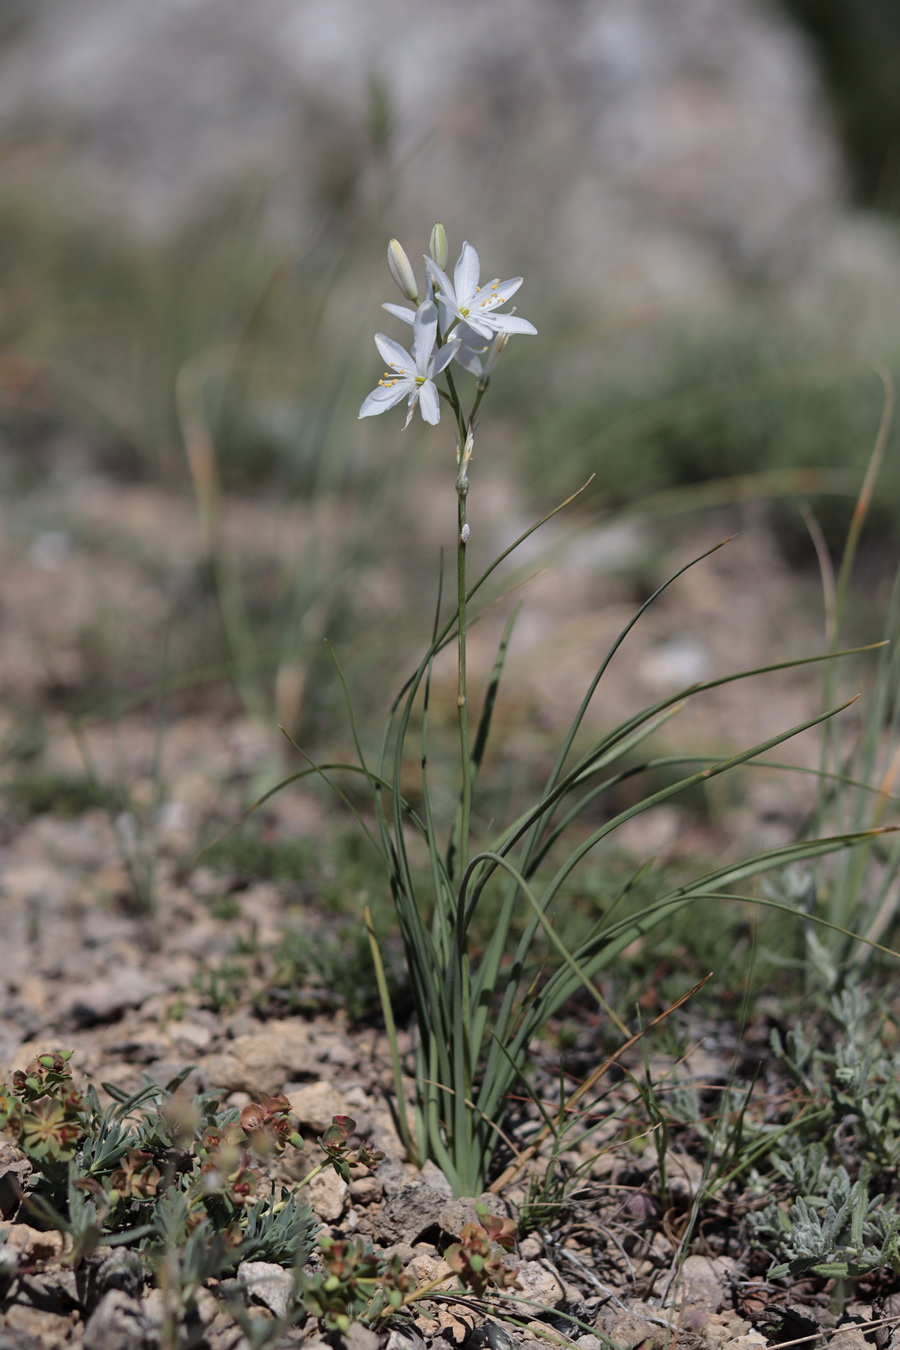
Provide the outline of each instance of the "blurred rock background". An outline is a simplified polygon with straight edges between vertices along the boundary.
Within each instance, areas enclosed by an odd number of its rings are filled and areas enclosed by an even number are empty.
[[[377,307],[394,293],[383,261],[387,237],[397,234],[415,259],[436,219],[446,222],[454,258],[464,237],[477,245],[487,275],[525,275],[518,303],[541,335],[511,344],[490,394],[491,446],[479,463],[484,555],[594,474],[593,486],[566,520],[585,533],[586,588],[616,572],[642,598],[658,584],[667,546],[682,560],[687,538],[744,530],[755,507],[763,552],[818,573],[800,501],[809,502],[831,551],[839,552],[883,409],[884,385],[872,368],[899,369],[900,256],[897,221],[900,18],[887,0],[434,0],[0,0],[0,490],[13,518],[11,551],[57,590],[80,556],[129,548],[159,583],[155,617],[122,571],[116,621],[104,627],[96,588],[65,607],[78,621],[67,675],[56,652],[50,686],[65,705],[145,681],[172,622],[174,667],[228,669],[256,718],[300,725],[313,686],[319,713],[344,723],[320,640],[326,634],[369,671],[378,640],[387,662],[402,645],[378,623],[405,610],[415,634],[438,544],[453,547],[453,518],[435,485],[452,457],[452,436],[441,427],[438,450],[417,422],[403,435],[395,418],[357,420],[358,406],[379,371],[371,331],[392,325]],[[889,453],[869,522],[883,549],[877,576],[893,574],[900,505],[900,467]],[[59,644],[55,609],[35,661]],[[37,602],[27,602],[20,627],[36,626]]]
[[[159,239],[246,191],[256,191],[280,240],[307,248],[314,237],[334,242],[362,216],[380,211],[388,228],[411,240],[436,218],[483,241],[501,229],[518,271],[540,257],[546,293],[570,295],[610,310],[660,298],[704,298],[749,280],[784,286],[821,278],[897,275],[893,231],[849,208],[854,186],[873,187],[873,157],[894,153],[867,140],[828,36],[863,60],[837,19],[866,6],[866,0],[791,0],[792,15],[769,0],[460,0],[456,3],[350,0],[125,0],[4,0],[0,62],[0,134],[7,159],[49,154],[68,207]],[[890,19],[869,33],[871,50],[884,52]],[[875,103],[890,83],[869,62]]]

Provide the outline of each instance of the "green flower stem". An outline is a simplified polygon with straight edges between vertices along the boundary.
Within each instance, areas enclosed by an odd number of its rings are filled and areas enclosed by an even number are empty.
[[[299,1190],[303,1187],[308,1185],[312,1180],[327,1168],[331,1164],[329,1159],[318,1164],[311,1169],[297,1184],[295,1189]]]
[[[457,869],[460,876],[467,868],[472,793],[467,688],[466,644],[467,630],[466,542],[468,535],[467,515],[468,465],[471,457],[472,429],[478,398],[467,423],[464,417],[452,373],[448,368],[445,373],[451,402],[457,420],[459,440],[456,488],[458,500],[457,556],[457,624],[458,680],[457,696],[461,765],[461,786]]]
[[[464,448],[457,483],[458,507],[457,562],[458,616],[458,685],[457,694],[462,778],[461,785],[458,872],[463,875],[467,867],[471,805],[471,773],[469,727],[467,697],[467,658],[466,645],[467,631],[466,538],[468,534],[466,509],[468,486]]]

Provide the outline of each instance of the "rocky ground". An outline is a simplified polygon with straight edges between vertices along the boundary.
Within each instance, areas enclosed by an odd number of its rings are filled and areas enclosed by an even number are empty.
[[[138,667],[157,640],[177,575],[190,576],[203,551],[189,506],[146,486],[97,481],[54,498],[33,496],[10,512],[3,550],[0,660],[6,683],[7,803],[2,825],[2,930],[0,1078],[24,1067],[35,1054],[71,1049],[74,1080],[131,1092],[148,1082],[164,1085],[189,1069],[182,1091],[217,1092],[225,1106],[244,1108],[263,1094],[285,1094],[305,1147],[268,1163],[271,1178],[294,1184],[317,1156],[315,1141],[336,1115],[354,1118],[359,1136],[385,1156],[346,1182],[329,1168],[310,1184],[310,1202],[319,1223],[336,1237],[365,1236],[422,1285],[446,1273],[442,1255],[476,1213],[473,1200],[457,1201],[433,1164],[420,1173],[404,1160],[392,1114],[388,1045],[372,1011],[348,1008],[347,997],[300,960],[284,979],[284,933],[293,928],[312,949],[335,938],[341,924],[324,903],[322,870],[263,879],[234,859],[189,866],[198,843],[238,816],[255,776],[270,764],[273,740],[238,707],[233,694],[211,691],[172,702],[159,751],[158,721],[142,705],[80,720],[73,713],[73,692],[84,692],[111,632],[133,634]],[[615,1119],[560,1155],[555,1172],[570,1182],[538,1212],[530,1186],[546,1173],[549,1146],[485,1204],[490,1212],[519,1220],[515,1286],[494,1302],[458,1293],[452,1277],[385,1332],[354,1324],[343,1337],[309,1315],[272,1344],[346,1343],[350,1350],[494,1347],[574,1342],[583,1350],[620,1346],[744,1347],[829,1341],[845,1350],[890,1345],[895,1277],[871,1279],[838,1310],[824,1279],[767,1284],[768,1256],[753,1247],[745,1224],[748,1205],[733,1188],[707,1195],[702,1146],[690,1129],[672,1130],[664,1189],[654,1137],[631,1079],[609,1072],[582,1109]],[[167,1344],[165,1291],[104,1245],[74,1265],[69,1242],[19,1201],[29,1166],[10,1141],[0,1150],[0,1349],[142,1350]],[[749,515],[743,537],[695,575],[638,637],[630,663],[613,675],[601,718],[639,689],[651,694],[740,664],[757,653],[818,643],[818,618],[802,611],[761,523]],[[588,669],[577,652],[589,613],[601,643],[621,624],[631,596],[606,569],[601,533],[557,537],[557,575],[539,578],[531,591],[506,728],[528,745],[524,728],[552,730]],[[280,1266],[246,1262],[227,1281],[207,1280],[181,1330],[179,1344],[244,1350],[291,1304],[293,1277]],[[700,826],[660,813],[652,849],[676,856],[691,829],[706,849],[726,850],[736,835],[762,846],[788,839],[804,804],[771,781],[734,800],[727,815]],[[730,692],[686,725],[692,737],[709,734],[711,716],[722,734],[760,736],[807,716],[818,695],[808,680],[787,673],[763,699],[734,700]],[[297,840],[313,851],[336,830],[320,799],[298,786],[274,799],[265,819],[269,840]],[[698,1016],[681,1027],[693,1048],[677,1068],[686,1083],[720,1083],[735,1060],[729,1029]],[[572,1090],[615,1045],[584,1009],[574,1013]],[[765,1064],[768,1008],[751,1017],[739,1075]],[[537,1048],[536,1084],[553,1100],[560,1040]],[[263,505],[235,506],[235,530],[259,542]],[[513,1138],[523,1146],[541,1123],[527,1103],[514,1112]],[[761,1111],[785,1086],[768,1066]],[[253,1314],[255,1332],[239,1328],[227,1300]],[[641,542],[627,532],[618,538],[618,553]],[[491,658],[475,639],[475,668]],[[701,526],[713,542],[726,521]]]

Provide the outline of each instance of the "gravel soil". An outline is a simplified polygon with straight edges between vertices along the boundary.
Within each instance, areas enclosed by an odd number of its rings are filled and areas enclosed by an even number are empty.
[[[265,1092],[285,1094],[305,1146],[269,1163],[272,1179],[294,1183],[317,1155],[316,1139],[336,1115],[347,1115],[384,1160],[345,1183],[329,1169],[309,1189],[313,1211],[334,1237],[365,1236],[421,1283],[438,1278],[445,1249],[476,1216],[475,1197],[459,1202],[432,1163],[419,1173],[404,1159],[394,1122],[388,1045],[375,1015],[351,1017],[343,1000],[309,970],[287,996],[273,975],[273,955],[291,925],[312,945],[334,939],[338,925],[309,876],[262,880],[236,865],[190,864],[198,843],[233,821],[280,750],[277,735],[248,718],[229,691],[216,687],[172,699],[160,737],[158,709],[121,695],[113,711],[80,718],[89,690],[136,689],[158,674],[160,646],[173,606],[195,618],[202,543],[189,505],[145,486],[71,480],[8,510],[0,553],[2,725],[8,747],[6,807],[0,828],[0,1080],[41,1052],[72,1050],[75,1081],[130,1091],[190,1071],[182,1091],[217,1092],[223,1104],[242,1108]],[[847,1350],[890,1346],[891,1328],[869,1328],[892,1313],[893,1277],[858,1289],[841,1310],[824,1280],[766,1283],[769,1258],[752,1248],[745,1220],[749,1203],[733,1187],[700,1204],[705,1164],[692,1131],[671,1132],[665,1208],[660,1201],[659,1157],[651,1131],[623,1144],[621,1118],[641,1115],[632,1080],[609,1071],[601,1114],[620,1116],[556,1160],[556,1174],[570,1183],[520,1236],[511,1257],[519,1283],[493,1305],[459,1294],[452,1279],[387,1330],[328,1333],[312,1316],[284,1333],[278,1344],[346,1344],[350,1350],[537,1345],[726,1347],[831,1343]],[[636,636],[629,664],[611,670],[606,702],[596,717],[721,670],[816,648],[821,621],[798,603],[763,525],[750,513],[740,538],[688,578]],[[64,1235],[44,1226],[20,1200],[29,1166],[9,1141],[0,1145],[0,1350],[148,1348],[166,1345],[161,1290],[126,1274],[121,1249],[102,1247],[73,1268]],[[632,595],[603,553],[647,548],[637,528],[616,537],[560,532],[554,565],[529,590],[502,726],[514,751],[554,729],[590,677],[593,656],[624,621]],[[776,780],[754,783],[710,825],[659,812],[651,826],[655,853],[676,856],[688,837],[706,850],[771,846],[790,838],[805,803]],[[688,706],[680,731],[745,743],[811,714],[819,689],[790,671],[751,698],[722,690],[697,714]],[[274,798],[264,820],[268,836],[318,847],[336,828],[320,797],[297,786]],[[720,1082],[737,1061],[729,1027],[685,1014],[681,1026],[692,1047],[676,1069],[686,1083]],[[201,1290],[177,1344],[234,1350],[251,1345],[213,1280]],[[289,1293],[281,1267],[239,1271],[240,1297],[260,1328],[280,1314]],[[547,1145],[516,1178],[483,1198],[491,1212],[521,1220],[531,1186],[551,1162]],[[598,1068],[613,1043],[583,1008],[568,1032],[581,1078]],[[784,1085],[765,1067],[766,1011],[752,1016],[739,1064],[776,1096]],[[234,535],[263,550],[265,507],[246,502],[232,512]],[[559,1076],[553,1038],[536,1048],[535,1084],[552,1098]],[[533,1137],[541,1118],[526,1102],[513,1111],[509,1128],[518,1147]],[[390,592],[399,560],[388,553],[367,592],[370,601]],[[471,646],[475,678],[490,665],[493,639],[476,632]],[[722,521],[708,521],[696,551],[721,537]],[[189,638],[171,629],[176,657]],[[639,1048],[624,1062],[639,1071]],[[415,1028],[400,1032],[407,1050]]]

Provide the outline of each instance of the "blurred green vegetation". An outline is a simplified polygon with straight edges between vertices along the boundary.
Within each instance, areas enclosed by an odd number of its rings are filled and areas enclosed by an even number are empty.
[[[810,501],[835,552],[842,546],[856,495],[877,434],[884,401],[883,383],[870,362],[843,352],[784,317],[747,306],[744,311],[644,328],[592,344],[578,362],[583,377],[574,390],[564,391],[562,370],[554,372],[555,397],[536,399],[525,367],[519,368],[515,395],[527,405],[527,480],[542,499],[559,490],[561,461],[571,485],[595,473],[603,506],[659,516],[746,499],[771,499],[782,538],[789,549],[794,541],[809,558],[808,536],[797,509],[797,497]],[[900,464],[889,453],[867,526],[868,537],[896,537],[900,508]],[[891,363],[900,372],[900,347]]]
[[[57,200],[49,171],[22,173],[7,167],[0,175],[0,386],[4,394],[0,441],[20,472],[41,467],[40,446],[60,431],[81,431],[90,437],[93,454],[105,470],[130,476],[147,474],[175,485],[188,481],[182,443],[184,411],[179,405],[179,380],[200,411],[226,485],[242,489],[308,489],[326,473],[334,486],[346,469],[339,436],[331,443],[332,421],[346,405],[340,394],[359,344],[355,323],[348,321],[338,333],[332,326],[337,266],[349,263],[315,248],[292,256],[268,242],[257,204],[239,199],[166,243],[139,242],[121,230],[83,223]]]
[[[290,257],[267,240],[259,208],[240,200],[168,243],[151,244],[76,222],[55,198],[44,177],[9,171],[0,178],[0,458],[17,482],[43,471],[47,446],[78,432],[103,470],[187,487],[191,481],[185,452],[195,441],[212,447],[213,471],[224,490],[312,500],[331,495],[365,503],[403,460],[380,451],[395,428],[357,426],[356,416],[371,348],[369,325],[359,326],[360,305],[377,321],[377,299],[392,291],[369,220],[331,249],[318,240]],[[510,350],[491,396],[493,410],[508,420],[517,474],[536,508],[595,472],[604,507],[635,506],[655,494],[744,475],[760,475],[757,494],[767,496],[766,474],[825,469],[816,511],[836,545],[842,539],[854,491],[872,446],[881,410],[882,386],[867,361],[844,348],[840,332],[812,331],[747,295],[729,310],[686,318],[666,315],[629,327],[602,322],[574,329],[551,314],[540,314],[541,350],[524,343]],[[900,468],[889,455],[870,529],[893,534],[900,504]],[[262,606],[280,621],[298,602],[289,589]],[[703,498],[689,491],[681,499],[685,507]],[[771,496],[779,497],[786,486],[772,479]],[[900,351],[879,354],[897,367]],[[656,503],[652,509],[677,510],[680,503]],[[399,454],[415,443],[410,430]]]

